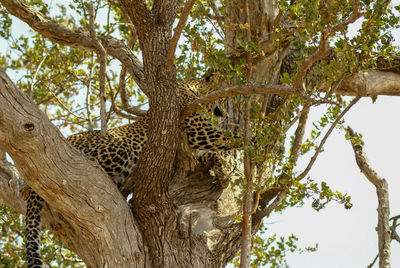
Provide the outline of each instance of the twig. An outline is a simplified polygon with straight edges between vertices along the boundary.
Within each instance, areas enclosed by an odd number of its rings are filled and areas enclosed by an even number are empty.
[[[306,168],[306,169],[295,179],[299,181],[305,177],[311,169],[311,168],[316,160],[326,141],[329,136],[338,123],[342,118],[351,108],[354,104],[356,104],[361,97],[357,95],[350,103],[342,112],[335,121],[334,121],[329,129],[321,141],[320,145],[318,147],[315,152]]]
[[[86,96],[86,106],[87,116],[88,126],[88,130],[91,131],[93,130],[93,124],[91,116],[90,101],[90,92],[91,92],[94,68],[94,56],[92,51],[91,56],[88,81]]]
[[[372,268],[375,263],[377,260],[379,256],[379,254],[377,254],[371,264],[368,265],[367,268]]]
[[[397,225],[397,221],[400,217],[400,215],[393,217],[388,220],[391,221],[392,221],[392,225],[390,226],[391,234],[391,239],[394,240],[395,240],[400,243],[400,238],[396,231]]]
[[[214,1],[215,0],[208,0],[208,2],[210,6],[214,13],[214,17],[218,24],[221,29],[224,29],[224,19],[222,15],[220,13],[217,6],[216,5]]]
[[[170,42],[167,55],[166,63],[166,67],[169,68],[172,66],[174,58],[175,52],[180,36],[185,25],[191,9],[195,1],[196,0],[188,0],[185,5],[182,12],[178,23],[174,31],[174,34]]]
[[[40,62],[36,70],[32,79],[32,83],[29,91],[30,95],[31,98],[33,94],[33,89],[37,75],[40,70],[41,67],[45,60],[46,60],[47,56],[47,54]]]
[[[106,98],[105,88],[106,80],[105,82],[106,76],[106,52],[104,48],[96,36],[94,22],[95,18],[95,14],[93,6],[93,2],[89,2],[89,29],[90,35],[94,44],[97,49],[97,53],[100,64],[99,78],[100,86],[100,114],[101,128],[100,132],[103,137],[106,135],[107,126],[106,109],[106,104],[105,106]]]

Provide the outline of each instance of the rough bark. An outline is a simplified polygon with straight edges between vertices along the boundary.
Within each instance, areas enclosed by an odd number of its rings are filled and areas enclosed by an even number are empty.
[[[379,259],[379,268],[391,268],[390,259],[391,251],[390,247],[391,241],[391,230],[389,224],[390,210],[389,203],[388,184],[386,180],[378,175],[371,167],[365,154],[362,143],[358,138],[356,133],[349,127],[348,132],[351,138],[351,141],[355,156],[356,162],[359,167],[361,171],[370,182],[375,186],[377,194],[378,200],[378,224],[377,229],[378,237]]]
[[[16,88],[4,72],[0,72],[0,149],[7,152],[12,158],[20,174],[29,185],[48,203],[49,207],[55,209],[66,223],[61,227],[69,226],[61,231],[71,238],[77,238],[77,241],[66,240],[67,245],[76,250],[82,259],[91,267],[131,267],[131,263],[137,263],[139,267],[144,264],[141,237],[137,230],[137,226],[129,208],[118,190],[99,166],[90,162],[66,141],[44,113],[40,111],[28,97]]]
[[[359,95],[364,97],[371,96],[383,95],[398,96],[400,95],[400,88],[399,84],[400,80],[400,74],[393,72],[387,72],[376,70],[372,71],[360,72],[353,76],[346,78],[336,91],[336,93],[343,95],[348,95],[355,96]]]

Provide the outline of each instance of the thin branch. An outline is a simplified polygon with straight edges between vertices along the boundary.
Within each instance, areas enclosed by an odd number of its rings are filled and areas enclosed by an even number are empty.
[[[360,2],[359,0],[355,0],[353,3],[353,8],[351,16],[346,20],[342,22],[327,28],[325,31],[325,34],[333,34],[343,29],[348,25],[355,22],[355,21],[367,13],[365,12],[360,12],[359,7],[360,9]]]
[[[129,105],[129,101],[126,89],[126,69],[124,65],[123,66],[122,64],[119,78],[119,82],[118,91],[120,92],[120,96],[122,105],[122,107],[128,107]]]
[[[391,234],[391,239],[394,240],[395,240],[400,243],[400,237],[397,233],[396,229],[397,227],[397,222],[399,218],[400,220],[400,215],[393,217],[388,220],[391,221],[392,221],[392,225],[390,226]]]
[[[107,128],[106,107],[105,103],[106,103],[105,83],[106,75],[106,52],[100,41],[98,39],[95,30],[95,12],[93,6],[93,2],[89,2],[89,29],[90,35],[94,44],[95,44],[98,57],[100,64],[99,78],[100,86],[100,114],[101,128],[100,132],[102,137],[105,137]]]
[[[213,18],[217,21],[218,24],[221,29],[224,29],[224,18],[220,13],[217,6],[216,5],[214,1],[215,0],[208,0],[208,2],[212,10],[213,10],[214,16]]]
[[[301,146],[303,140],[307,121],[310,109],[310,104],[306,104],[300,114],[298,126],[295,132],[295,136],[290,155],[290,160],[296,163],[298,159]],[[268,216],[284,199],[287,194],[285,190],[282,190],[275,199],[271,205],[265,207],[261,213],[261,217]],[[289,176],[287,175],[288,168],[285,168],[282,172],[277,181],[280,182]]]
[[[166,67],[169,68],[172,66],[174,58],[176,48],[181,34],[184,27],[185,27],[187,19],[190,13],[190,11],[192,7],[196,0],[188,0],[185,5],[182,12],[178,23],[174,31],[174,34],[170,42],[166,61]]]
[[[307,122],[310,109],[310,104],[306,104],[300,114],[299,123],[294,135],[295,136],[292,147],[290,157],[291,158],[293,162],[297,162],[299,156],[301,145],[303,141],[305,131],[306,123]]]
[[[93,130],[93,124],[91,116],[91,110],[90,105],[91,107],[90,100],[90,94],[92,86],[94,69],[94,56],[92,51],[91,55],[89,73],[88,82],[86,96],[86,110],[87,114],[88,130],[91,131]]]
[[[47,54],[40,62],[37,68],[36,69],[36,70],[32,79],[32,83],[29,91],[30,95],[30,97],[32,97],[33,91],[34,86],[38,72],[39,72],[42,65],[46,59],[47,58]]]
[[[308,173],[316,160],[324,145],[327,139],[340,120],[341,120],[346,113],[351,109],[354,104],[356,104],[361,97],[357,95],[350,103],[342,112],[335,121],[334,121],[329,129],[321,141],[320,145],[318,147],[315,152],[306,168],[296,179],[298,181],[304,178]]]
[[[302,63],[299,67],[296,73],[296,76],[294,82],[294,88],[297,89],[301,89],[303,84],[304,78],[309,68],[316,62],[322,59],[328,55],[328,49],[329,43],[327,39],[328,37],[321,36],[320,41],[320,43],[318,47],[314,53],[302,62]]]
[[[273,212],[284,199],[286,195],[286,193],[285,191],[281,191],[275,198],[273,202],[268,206],[266,206],[262,212],[261,211],[261,218],[271,215],[269,214]]]
[[[368,265],[367,268],[372,268],[377,260],[379,256],[379,254],[377,254],[371,264]]]
[[[161,11],[160,12],[160,16],[158,17],[162,18],[164,15],[168,2],[168,0],[163,0],[162,3]]]

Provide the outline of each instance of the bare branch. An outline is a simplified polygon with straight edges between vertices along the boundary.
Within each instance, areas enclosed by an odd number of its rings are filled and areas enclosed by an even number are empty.
[[[178,23],[174,31],[174,34],[170,42],[166,61],[166,67],[169,68],[172,66],[174,58],[176,48],[181,34],[184,27],[185,27],[187,19],[190,13],[190,11],[195,1],[196,0],[188,0],[185,5],[182,12]]]
[[[392,221],[392,225],[390,226],[391,234],[391,239],[394,240],[395,240],[400,243],[400,237],[397,233],[396,229],[398,226],[397,227],[397,222],[400,218],[400,215],[397,215],[397,216],[390,218],[389,221]]]
[[[105,86],[106,72],[106,52],[104,48],[98,39],[95,30],[95,12],[93,6],[93,2],[89,2],[89,30],[92,41],[95,45],[99,60],[100,64],[99,78],[100,86],[100,115],[101,127],[100,132],[102,137],[106,136],[107,125],[106,110],[106,104],[105,106],[106,100]]]
[[[379,250],[379,267],[381,268],[390,267],[390,257],[391,229],[389,226],[389,216],[390,214],[389,203],[388,184],[386,180],[378,175],[375,170],[372,169],[369,163],[363,148],[363,144],[358,139],[358,135],[348,126],[347,131],[351,138],[351,142],[354,152],[357,164],[362,172],[365,176],[376,188],[378,199],[378,223],[377,230],[378,234]]]
[[[316,62],[322,59],[328,55],[328,48],[329,44],[328,39],[327,41],[328,36],[321,36],[320,43],[318,47],[314,53],[302,62],[297,71],[296,76],[294,82],[294,88],[297,89],[301,89],[303,84],[304,78],[309,68]]]
[[[88,81],[86,95],[86,110],[87,114],[88,130],[91,131],[93,130],[93,124],[91,116],[91,110],[90,105],[91,107],[90,100],[90,94],[92,87],[93,78],[94,68],[94,58],[93,51],[91,54]]]
[[[125,78],[126,74],[126,70],[125,66],[122,66],[121,69],[120,75],[118,92],[120,92],[121,101],[122,107],[118,107],[124,111],[137,116],[141,116],[145,115],[148,111],[143,110],[138,107],[129,105],[129,101],[128,96],[126,90],[126,83]],[[129,115],[124,114],[120,111],[116,110],[117,114],[118,114],[124,117],[129,117]],[[135,117],[130,116],[131,118],[131,119]]]
[[[367,268],[372,268],[377,260],[378,260],[379,254],[377,254],[371,264],[368,265]]]
[[[32,81],[30,89],[29,90],[30,96],[31,98],[34,90],[34,88],[36,81],[37,74],[38,74],[42,65],[43,64],[47,57],[47,56],[48,55],[44,56],[42,60],[40,62],[32,78]]]
[[[49,18],[45,16],[35,9],[26,5],[19,0],[0,0],[2,4],[7,10],[10,13],[25,22],[34,30],[46,37],[57,43],[73,47],[77,47],[89,50],[96,50],[89,33],[82,30],[83,29],[70,30],[54,22]],[[121,41],[115,38],[108,36],[100,36],[99,39],[104,47],[110,55],[120,60],[127,67],[129,72],[141,88],[145,88],[143,81],[143,65],[127,46]]]
[[[138,119],[138,117],[133,116],[129,114],[127,114],[123,112],[117,108],[114,109],[114,110],[116,114],[117,114],[122,117],[133,121],[137,121]]]

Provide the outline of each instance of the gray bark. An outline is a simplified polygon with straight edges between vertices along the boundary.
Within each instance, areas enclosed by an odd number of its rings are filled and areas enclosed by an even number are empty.
[[[378,234],[379,262],[379,268],[391,268],[390,260],[391,250],[390,246],[391,242],[391,232],[389,224],[390,210],[389,201],[388,184],[386,180],[378,175],[371,167],[366,156],[364,151],[363,146],[359,141],[357,136],[353,130],[349,126],[348,132],[352,138],[351,142],[354,151],[356,162],[359,167],[361,171],[370,182],[375,186],[377,194],[378,200],[378,225],[376,229]]]
[[[49,207],[61,215],[65,223],[62,227],[70,227],[59,231],[65,233],[63,237],[80,237],[75,241],[69,239],[65,241],[70,248],[74,249],[89,267],[131,267],[130,263],[137,263],[139,267],[144,265],[141,237],[137,230],[137,226],[128,206],[113,183],[109,179],[100,166],[90,162],[66,141],[44,113],[39,110],[27,96],[17,89],[5,73],[0,72],[0,150],[5,151],[11,156],[20,174],[29,185],[48,203]]]

